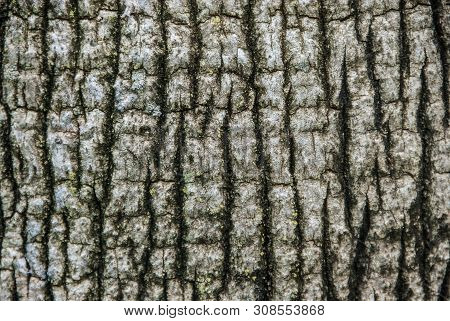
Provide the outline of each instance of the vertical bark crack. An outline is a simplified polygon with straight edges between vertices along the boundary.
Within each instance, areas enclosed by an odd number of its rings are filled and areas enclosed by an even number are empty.
[[[419,267],[419,273],[424,294],[424,300],[428,300],[431,298],[430,283],[430,266],[429,257],[431,249],[431,216],[430,199],[432,176],[432,151],[433,137],[431,125],[427,112],[429,102],[429,93],[427,79],[425,72],[427,62],[426,60],[420,75],[421,82],[420,97],[417,113],[417,127],[421,142],[421,152],[419,170],[417,182],[417,196],[410,210],[411,216],[412,230],[415,237],[415,243],[416,257]]]
[[[328,199],[330,191],[330,187],[328,182],[326,193],[326,195],[323,203],[321,220],[322,226],[321,256],[321,270],[323,291],[324,297],[321,299],[325,299],[329,301],[333,301],[338,300],[334,283],[333,276],[333,255],[331,247],[331,242],[329,232],[329,224]]]
[[[448,259],[444,275],[439,289],[438,300],[443,301],[448,301],[449,299],[449,294],[450,274],[450,259]]]
[[[342,77],[341,87],[339,95],[339,107],[340,111],[339,116],[339,135],[340,145],[339,160],[340,158],[339,167],[339,179],[343,190],[344,198],[344,214],[347,227],[352,236],[354,237],[353,218],[352,209],[354,201],[354,197],[351,189],[352,181],[351,173],[350,169],[351,165],[350,158],[350,152],[351,134],[349,114],[351,108],[351,101],[348,82],[347,71],[346,56],[344,55],[341,71],[341,79]]]
[[[183,166],[184,150],[186,146],[185,119],[185,112],[182,105],[181,108],[175,140],[176,149],[173,166],[174,166],[175,183],[174,190],[175,212],[174,220],[178,230],[176,241],[176,255],[175,259],[176,275],[182,282],[184,284],[186,275],[187,265],[187,251],[185,243],[185,239],[187,230],[186,221],[184,215],[185,189],[184,169]]]
[[[293,194],[295,217],[296,224],[295,231],[296,255],[296,260],[294,270],[293,272],[295,276],[297,286],[295,300],[302,300],[302,295],[304,287],[304,261],[303,257],[304,239],[304,228],[303,217],[304,215],[300,199],[298,188],[298,183],[296,175],[296,154],[295,139],[291,127],[292,99],[292,85],[290,77],[290,62],[287,56],[287,45],[286,34],[288,29],[287,22],[288,17],[286,5],[286,0],[281,0],[282,31],[281,36],[281,53],[283,65],[283,88],[285,93],[284,130],[289,153],[289,173],[291,180],[291,187]]]
[[[223,167],[223,179],[224,201],[224,209],[222,215],[222,231],[221,242],[223,249],[223,256],[221,280],[221,285],[217,293],[216,297],[219,298],[221,293],[227,290],[228,285],[231,274],[231,233],[233,229],[232,213],[233,211],[235,200],[235,175],[233,169],[233,163],[231,147],[230,130],[230,123],[233,113],[232,99],[233,89],[232,83],[227,104],[227,108],[223,122],[221,132]]]
[[[104,292],[104,286],[103,284],[105,264],[106,242],[104,236],[105,214],[111,198],[112,179],[114,171],[114,166],[113,149],[115,142],[115,136],[114,127],[116,103],[116,92],[115,83],[119,74],[120,52],[122,34],[121,29],[122,24],[121,17],[123,9],[121,4],[121,0],[115,0],[116,12],[113,28],[113,37],[114,51],[111,60],[111,73],[107,76],[107,81],[109,85],[108,99],[106,107],[102,131],[104,140],[101,146],[102,151],[105,162],[102,174],[102,197],[99,199],[94,190],[94,202],[98,212],[98,224],[97,235],[98,241],[97,270],[97,300],[102,300]]]
[[[70,14],[72,18],[71,23],[72,25],[72,29],[74,33],[74,37],[72,41],[72,64],[73,62],[72,69],[72,75],[74,80],[78,69],[79,59],[81,47],[81,29],[80,20],[79,5],[78,0],[70,0]]]
[[[359,26],[360,24],[360,1],[358,0],[349,0],[349,6],[354,17],[355,22],[354,23],[354,27],[357,41],[360,42],[362,41],[362,38]]]
[[[448,85],[449,81],[448,77],[449,73],[448,60],[448,55],[447,38],[445,34],[441,16],[444,12],[443,6],[440,0],[430,0],[431,7],[432,13],[432,18],[435,36],[439,53],[442,71],[442,82],[441,93],[444,106],[444,110],[443,123],[444,129],[447,129],[449,124],[449,100]]]
[[[367,70],[368,77],[370,81],[372,87],[374,91],[373,101],[374,119],[374,125],[377,131],[381,134],[383,139],[386,157],[386,162],[388,165],[390,171],[392,174],[392,158],[390,137],[390,133],[389,122],[384,123],[384,117],[383,104],[381,96],[381,87],[380,80],[376,76],[375,68],[376,64],[376,59],[374,49],[374,37],[372,25],[373,21],[370,21],[369,28],[366,40],[366,46],[365,50]]]
[[[405,78],[409,77],[410,71],[410,49],[408,33],[408,28],[406,19],[405,4],[405,0],[400,0],[399,5],[399,13],[400,17],[399,24],[399,53],[400,57],[399,62],[399,96],[402,106],[401,116],[402,118],[401,120],[402,128],[404,128],[406,117],[407,99],[405,96]]]
[[[157,100],[160,110],[160,114],[157,121],[157,128],[156,141],[153,148],[154,159],[153,160],[157,176],[159,177],[160,173],[160,161],[161,149],[164,143],[165,137],[165,126],[167,118],[168,107],[167,104],[167,87],[169,75],[167,68],[167,62],[169,53],[168,46],[168,38],[166,23],[168,14],[165,0],[159,0],[158,17],[158,22],[161,34],[160,45],[163,52],[158,55],[157,62],[157,82],[156,86],[157,96]]]
[[[41,160],[43,168],[43,176],[45,187],[48,197],[43,208],[44,217],[43,228],[44,232],[43,237],[45,278],[45,300],[54,300],[52,281],[49,275],[50,261],[50,252],[49,245],[51,229],[51,222],[52,218],[55,213],[55,200],[54,195],[55,181],[50,148],[48,145],[48,134],[49,114],[51,110],[51,104],[53,95],[55,76],[55,63],[50,65],[48,57],[48,49],[47,36],[49,28],[49,20],[50,0],[44,0],[41,13],[42,17],[41,27],[41,53],[42,59],[41,63],[42,73],[45,77],[44,92],[42,99],[42,109],[39,114],[39,130],[41,138]]]
[[[366,200],[363,215],[362,221],[360,226],[358,238],[356,242],[355,250],[352,262],[350,269],[350,273],[348,282],[349,290],[348,300],[361,300],[361,287],[368,269],[368,261],[369,257],[367,251],[367,247],[366,243],[370,229],[371,225],[371,211],[369,201],[366,195]]]
[[[397,300],[402,301],[408,300],[412,294],[408,282],[407,278],[405,274],[407,269],[406,254],[406,223],[404,219],[403,224],[401,229],[400,250],[398,261],[398,273],[395,288],[395,293]]]
[[[273,293],[273,276],[274,270],[273,247],[273,242],[271,233],[272,225],[272,212],[271,203],[269,198],[270,188],[270,173],[271,171],[269,161],[266,156],[264,150],[263,136],[261,127],[260,112],[260,89],[256,83],[256,79],[259,67],[260,58],[257,49],[257,38],[254,13],[254,0],[249,0],[244,7],[244,30],[247,49],[249,52],[252,68],[251,73],[248,79],[248,85],[254,93],[254,100],[251,110],[254,127],[254,133],[256,141],[256,164],[260,173],[260,179],[259,198],[262,211],[261,233],[262,241],[262,252],[260,266],[257,276],[257,295],[259,300],[271,300]]]
[[[142,269],[139,274],[138,281],[138,289],[137,300],[141,301],[145,299],[146,293],[149,285],[148,283],[152,281],[150,277],[153,269],[151,259],[155,246],[156,220],[155,211],[153,207],[153,202],[151,188],[152,188],[151,175],[149,164],[147,164],[147,172],[145,181],[144,185],[143,198],[143,212],[148,218],[146,237],[146,242],[144,250],[142,256],[141,261],[143,265]]]
[[[11,186],[12,201],[8,211],[12,214],[16,211],[18,203],[20,199],[20,192],[17,180],[14,173],[13,156],[13,147],[11,134],[12,118],[10,107],[4,100],[3,93],[4,69],[4,52],[5,48],[6,26],[9,16],[9,1],[6,1],[0,8],[0,104],[3,108],[5,115],[4,123],[0,129],[0,142],[3,153],[3,171],[2,176],[6,178]],[[5,234],[7,213],[0,199],[0,266],[1,268],[3,242]]]
[[[318,66],[319,66],[319,75],[321,82],[322,88],[324,92],[325,105],[327,108],[327,121],[329,121],[328,116],[329,111],[332,107],[332,95],[330,82],[329,69],[329,58],[331,55],[330,45],[327,33],[328,33],[327,18],[328,13],[325,4],[325,0],[319,0],[318,5],[319,5],[318,10],[319,17],[318,21],[319,33],[320,50]]]
[[[69,298],[69,292],[67,284],[67,279],[70,271],[69,269],[69,265],[68,246],[70,239],[70,231],[69,214],[67,209],[63,209],[61,213],[62,220],[64,228],[63,237],[63,239],[61,243],[63,258],[64,258],[62,275],[61,280],[62,278],[63,288],[65,292],[66,298],[67,301]]]
[[[198,15],[199,14],[198,9],[197,0],[189,0],[189,23],[191,30],[190,40],[189,63],[188,69],[190,80],[190,108],[194,109],[198,106],[199,84],[199,80],[200,64],[202,49],[202,39],[201,32],[199,24]]]

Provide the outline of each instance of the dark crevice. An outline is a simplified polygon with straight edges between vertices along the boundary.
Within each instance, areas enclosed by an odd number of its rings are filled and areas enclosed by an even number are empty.
[[[191,301],[199,301],[200,299],[198,286],[197,277],[197,270],[195,267],[194,272],[194,277],[191,283],[192,283],[192,292]]]
[[[120,4],[120,0],[116,0],[116,5],[117,15],[116,15],[113,27],[113,32],[114,52],[111,58],[111,72],[107,77],[107,81],[109,86],[108,99],[104,116],[105,120],[102,130],[104,141],[101,146],[105,160],[103,171],[102,190],[102,206],[105,211],[110,199],[111,186],[114,169],[114,162],[112,150],[115,142],[114,123],[116,104],[116,94],[115,83],[119,73],[120,45],[121,47],[121,19],[122,9]]]
[[[417,127],[421,142],[421,152],[419,170],[417,182],[417,195],[410,210],[412,229],[415,239],[416,260],[419,266],[419,273],[424,294],[424,300],[428,300],[431,298],[430,285],[430,264],[429,257],[431,250],[431,219],[432,215],[430,203],[431,186],[432,178],[432,153],[433,135],[430,120],[427,114],[429,102],[429,91],[425,71],[427,62],[425,62],[420,75],[421,83],[419,105],[417,111]]]
[[[72,76],[74,80],[75,78],[78,68],[81,45],[81,29],[80,20],[79,5],[78,0],[70,0],[70,11],[72,18],[71,22],[74,35],[72,42],[72,59],[73,67]]]
[[[185,111],[182,109],[179,115],[179,118],[177,130],[175,138],[175,144],[176,148],[173,167],[175,177],[174,192],[174,200],[175,208],[174,223],[178,226],[178,231],[176,240],[175,271],[177,277],[184,283],[186,275],[187,265],[187,251],[185,241],[187,230],[186,222],[184,214],[185,192],[185,184],[183,162],[186,142],[185,123]]]
[[[0,266],[1,268],[2,259],[3,241],[4,239],[6,227],[6,221],[4,212],[2,199],[0,195]]]
[[[406,20],[406,14],[405,10],[406,0],[400,0],[399,7],[400,20],[399,25],[399,78],[399,98],[401,102],[402,106],[401,114],[402,120],[401,119],[402,128],[404,128],[406,120],[407,99],[405,96],[405,78],[409,77],[410,71],[410,49],[408,33],[408,26]]]
[[[232,213],[233,211],[235,200],[235,175],[233,169],[233,161],[231,147],[231,136],[230,123],[233,111],[232,100],[233,86],[231,85],[230,93],[228,98],[227,109],[222,126],[222,134],[221,138],[222,144],[223,172],[224,207],[222,215],[222,229],[221,242],[223,249],[223,256],[221,280],[221,285],[216,296],[218,299],[222,292],[226,290],[231,276],[231,233],[233,229]]]
[[[77,125],[77,130],[76,151],[76,161],[75,182],[75,186],[78,192],[80,192],[82,185],[82,159],[81,146],[80,125],[78,119],[76,123]]]
[[[286,0],[282,0],[281,5],[282,22],[281,45],[282,60],[284,65],[283,76],[283,86],[285,93],[284,130],[289,153],[289,172],[291,180],[291,186],[293,194],[295,217],[296,225],[295,229],[296,247],[296,260],[295,267],[293,272],[295,276],[297,288],[295,299],[298,300],[302,300],[302,295],[304,287],[304,262],[303,258],[304,238],[303,230],[304,226],[303,219],[304,213],[301,205],[297,182],[296,171],[296,156],[297,152],[295,146],[295,140],[291,128],[292,92],[292,86],[289,73],[290,63],[287,56],[286,39],[288,15],[286,5]]]
[[[121,28],[122,24],[121,17],[123,9],[121,5],[120,0],[116,0],[116,16],[113,25],[113,40],[114,50],[111,59],[111,71],[106,80],[109,86],[106,108],[104,114],[104,121],[102,130],[103,140],[100,147],[103,157],[102,180],[101,184],[102,188],[102,195],[100,199],[94,190],[94,200],[98,215],[98,223],[97,236],[99,245],[97,263],[97,300],[102,300],[104,291],[103,281],[103,277],[105,261],[106,241],[103,236],[105,220],[105,214],[111,198],[112,180],[114,170],[113,147],[115,143],[115,136],[114,127],[116,103],[116,94],[115,83],[119,73],[121,38],[122,37]]]
[[[103,234],[104,226],[104,216],[105,216],[101,201],[98,197],[94,187],[93,194],[92,192],[94,211],[93,228],[96,235],[96,245],[97,249],[95,266],[96,278],[96,300],[101,301],[103,297],[104,290],[103,281],[103,275],[105,267],[105,263],[106,241]]]
[[[12,272],[12,279],[11,296],[11,300],[14,301],[20,301],[20,296],[18,292],[17,280],[16,275],[16,271],[15,267],[13,267]]]
[[[6,24],[9,18],[9,1],[6,1],[3,7],[0,7],[0,103],[3,107],[5,114],[5,123],[1,130],[1,144],[3,152],[4,175],[11,185],[13,199],[12,200],[10,211],[15,213],[20,197],[20,193],[16,177],[14,173],[13,158],[13,149],[11,135],[12,118],[11,111],[8,104],[4,101],[3,92],[4,70],[4,57],[6,29]]]
[[[367,70],[368,77],[370,81],[372,87],[374,91],[373,101],[374,117],[374,125],[378,132],[382,132],[383,115],[381,93],[381,87],[379,79],[377,79],[375,71],[376,59],[375,61],[374,42],[374,36],[372,26],[372,22],[370,22],[369,29],[366,40],[366,46],[365,50]]]
[[[408,283],[407,278],[405,274],[407,272],[406,253],[406,222],[404,221],[401,231],[400,248],[400,252],[398,260],[398,273],[395,287],[395,291],[396,299],[400,301],[404,301],[409,299],[411,297],[412,293]]]
[[[70,0],[70,11],[72,18],[71,24],[74,35],[71,46],[72,46],[72,59],[72,73],[73,81],[74,83],[78,69],[79,63],[79,59],[81,47],[81,29],[80,20],[79,5],[78,0]],[[81,163],[82,157],[81,152],[81,148],[80,127],[78,119],[77,122],[77,138],[76,155],[77,167],[75,173],[75,186],[78,192],[79,192],[81,188],[82,172],[82,167]],[[77,94],[78,96],[78,103],[81,111],[86,121],[86,115],[83,96],[81,86],[79,86]]]
[[[11,135],[12,118],[11,111],[8,105],[4,100],[3,93],[4,69],[4,54],[5,46],[6,26],[9,16],[9,1],[6,1],[0,8],[0,103],[3,107],[5,114],[4,123],[0,130],[1,145],[3,153],[3,175],[9,182],[11,186],[12,198],[11,207],[7,210],[13,214],[16,210],[20,197],[20,193],[17,181],[14,172]],[[7,212],[2,203],[0,198],[0,265],[1,267],[3,242],[5,234]]]
[[[318,18],[319,36],[320,50],[318,66],[319,66],[319,76],[321,80],[321,85],[324,92],[324,102],[327,109],[327,122],[328,120],[328,112],[332,107],[332,91],[330,83],[329,66],[329,59],[331,56],[330,44],[327,33],[328,33],[327,18],[328,13],[325,4],[325,0],[319,0],[318,3],[319,7],[318,8],[319,20]]]
[[[48,135],[49,113],[50,113],[55,81],[55,63],[50,64],[48,58],[48,53],[49,49],[47,41],[47,35],[49,27],[49,22],[50,0],[44,0],[42,8],[41,37],[41,47],[42,63],[41,61],[42,74],[45,78],[44,89],[42,99],[42,109],[39,115],[39,130],[41,139],[40,143],[41,151],[41,160],[43,168],[43,176],[45,188],[48,195],[48,199],[43,206],[44,219],[43,226],[44,233],[42,242],[43,242],[45,278],[45,300],[54,300],[52,284],[49,274],[50,260],[50,252],[49,245],[51,229],[51,222],[52,218],[55,213],[55,200],[54,195],[55,181],[50,148],[48,145]]]
[[[160,46],[162,51],[157,58],[157,82],[156,86],[157,96],[157,103],[160,109],[160,114],[157,121],[156,136],[156,141],[153,147],[153,153],[154,157],[153,160],[157,176],[159,177],[160,173],[160,157],[165,138],[165,126],[167,118],[168,109],[167,84],[168,86],[169,77],[167,64],[169,52],[168,47],[168,33],[166,23],[168,15],[165,0],[159,0],[158,17],[158,22],[161,34],[161,44]]]
[[[196,0],[189,0],[189,23],[191,30],[190,39],[189,62],[188,70],[190,82],[189,84],[190,102],[190,109],[196,109],[198,105],[199,87],[199,79],[200,63],[202,51],[202,39],[200,27],[200,23],[198,17],[199,12],[197,2]]]
[[[256,85],[256,80],[260,62],[259,52],[257,50],[257,38],[254,11],[254,0],[249,0],[244,7],[244,14],[243,18],[245,39],[251,62],[252,67],[251,72],[247,80],[248,86],[254,93],[254,100],[251,110],[254,127],[254,133],[256,141],[256,162],[260,175],[259,200],[262,211],[261,234],[262,240],[261,259],[256,281],[257,285],[256,293],[259,300],[270,300],[273,295],[273,277],[274,271],[273,242],[271,233],[272,227],[272,210],[269,195],[271,186],[270,176],[271,168],[268,160],[265,154],[260,116],[260,88]]]
[[[375,185],[378,203],[378,212],[381,212],[383,209],[383,198],[381,186],[381,173],[379,165],[378,157],[376,157],[375,160],[375,164],[372,173],[372,175],[375,179]]]
[[[348,300],[361,300],[361,288],[368,269],[368,254],[366,242],[367,240],[371,224],[371,211],[369,201],[366,195],[365,207],[364,207],[362,220],[359,231],[359,235],[356,243],[355,250],[350,270],[349,278],[348,282],[349,290]]]
[[[394,159],[392,153],[392,134],[390,126],[390,119],[383,124],[384,135],[382,137],[384,145],[385,157],[386,165],[389,171],[389,176],[393,177],[395,173],[395,166]]]
[[[446,37],[442,21],[442,15],[445,14],[443,6],[440,0],[430,0],[432,15],[433,27],[439,53],[442,71],[442,82],[441,93],[444,106],[444,110],[443,123],[444,129],[447,129],[449,124],[449,100],[448,85],[449,81],[448,76],[449,72],[448,63],[448,58],[447,37]]]
[[[441,301],[448,301],[449,299],[449,294],[450,274],[450,259],[448,259],[447,262],[445,273],[443,277],[442,282],[439,289],[438,300]]]
[[[70,241],[70,226],[68,214],[69,216],[68,209],[64,209],[61,213],[63,225],[64,227],[63,237],[64,237],[61,243],[63,257],[64,257],[62,276],[61,277],[63,284],[63,288],[65,292],[66,298],[67,301],[68,299],[68,293],[69,293],[67,285],[67,279],[70,270],[69,266],[68,245]]]
[[[354,197],[351,188],[352,184],[352,180],[350,168],[351,165],[350,160],[351,130],[350,125],[350,118],[349,114],[352,107],[349,89],[347,71],[346,56],[344,55],[341,71],[341,79],[342,77],[341,87],[339,95],[339,136],[340,143],[339,158],[339,180],[343,190],[344,198],[344,213],[346,225],[352,236],[354,236],[352,208],[354,203]]]
[[[25,262],[26,273],[27,285],[27,298],[28,296],[30,287],[31,275],[31,268],[28,259],[27,243],[28,243],[27,227],[28,223],[28,217],[26,214],[28,210],[28,202],[27,200],[26,205],[26,206],[23,212],[21,213],[22,221],[20,233],[21,239],[21,249]]]
[[[153,268],[152,264],[151,259],[155,246],[156,220],[156,216],[155,211],[153,207],[153,203],[151,191],[152,186],[151,177],[150,167],[151,166],[147,165],[147,172],[145,181],[144,185],[143,198],[143,210],[145,214],[148,218],[148,223],[146,235],[146,241],[144,250],[142,256],[141,261],[143,265],[142,269],[139,274],[138,281],[138,289],[137,300],[143,301],[145,298],[148,287],[150,278]]]
[[[357,41],[360,42],[362,41],[362,38],[360,30],[360,21],[361,17],[360,12],[360,1],[358,0],[349,0],[349,5],[351,9],[352,14],[354,17],[355,22],[354,23],[355,32]]]
[[[210,98],[209,98],[205,107],[205,110],[203,119],[201,123],[201,131],[200,129],[201,134],[201,138],[205,138],[206,133],[210,124],[214,107],[215,102],[214,100],[214,96],[211,92]]]
[[[336,293],[336,289],[334,284],[333,275],[333,258],[334,256],[331,249],[331,243],[329,231],[329,224],[328,199],[330,191],[329,182],[328,184],[326,194],[323,204],[321,219],[322,227],[321,255],[321,271],[323,292],[324,296],[322,299],[325,299],[329,301],[333,301],[338,300]]]
[[[224,46],[222,42],[220,42],[220,55],[221,59],[219,68],[218,68],[216,81],[218,85],[219,91],[222,87],[222,77],[225,69],[223,57],[224,51]],[[223,10],[223,4],[222,2],[221,10]]]
[[[369,25],[369,28],[366,40],[365,54],[366,58],[367,74],[374,92],[373,100],[374,120],[374,125],[377,131],[382,135],[386,157],[386,162],[389,168],[390,173],[392,174],[393,170],[391,146],[389,122],[384,123],[384,117],[383,104],[381,96],[381,84],[379,79],[377,78],[375,70],[376,62],[376,57],[374,47],[374,36],[372,26],[372,20]]]
[[[163,278],[162,282],[163,290],[159,299],[161,301],[168,301],[168,279],[167,274],[165,271],[163,274]]]
[[[124,299],[123,287],[122,280],[121,281],[120,276],[118,272],[117,279],[117,286],[118,284],[117,294],[115,298],[115,301],[123,301]]]
[[[87,121],[86,107],[84,99],[84,95],[83,95],[81,83],[80,86],[78,88],[77,95],[79,111],[83,117],[85,122]],[[83,76],[83,82],[85,82],[85,78]]]

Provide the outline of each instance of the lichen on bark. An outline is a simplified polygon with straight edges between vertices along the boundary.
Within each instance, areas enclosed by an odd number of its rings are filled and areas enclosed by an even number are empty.
[[[289,0],[227,0],[211,1],[189,0],[69,0],[2,0],[0,4],[0,300],[448,300],[450,255],[449,220],[450,160],[448,130],[448,29],[449,7],[443,1]]]

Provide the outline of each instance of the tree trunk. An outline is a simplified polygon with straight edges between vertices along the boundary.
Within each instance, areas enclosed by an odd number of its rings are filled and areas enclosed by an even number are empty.
[[[275,1],[245,0],[200,1],[196,0],[85,0],[0,0],[0,300],[291,300],[447,300],[449,280],[450,144],[448,133],[449,106],[448,87],[448,35],[449,7],[440,1],[280,0]]]

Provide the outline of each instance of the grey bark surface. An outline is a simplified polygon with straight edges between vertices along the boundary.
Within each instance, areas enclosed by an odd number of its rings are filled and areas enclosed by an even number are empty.
[[[0,0],[0,300],[449,300],[450,141],[449,136],[448,57],[449,7],[442,1],[370,0],[82,0]]]

